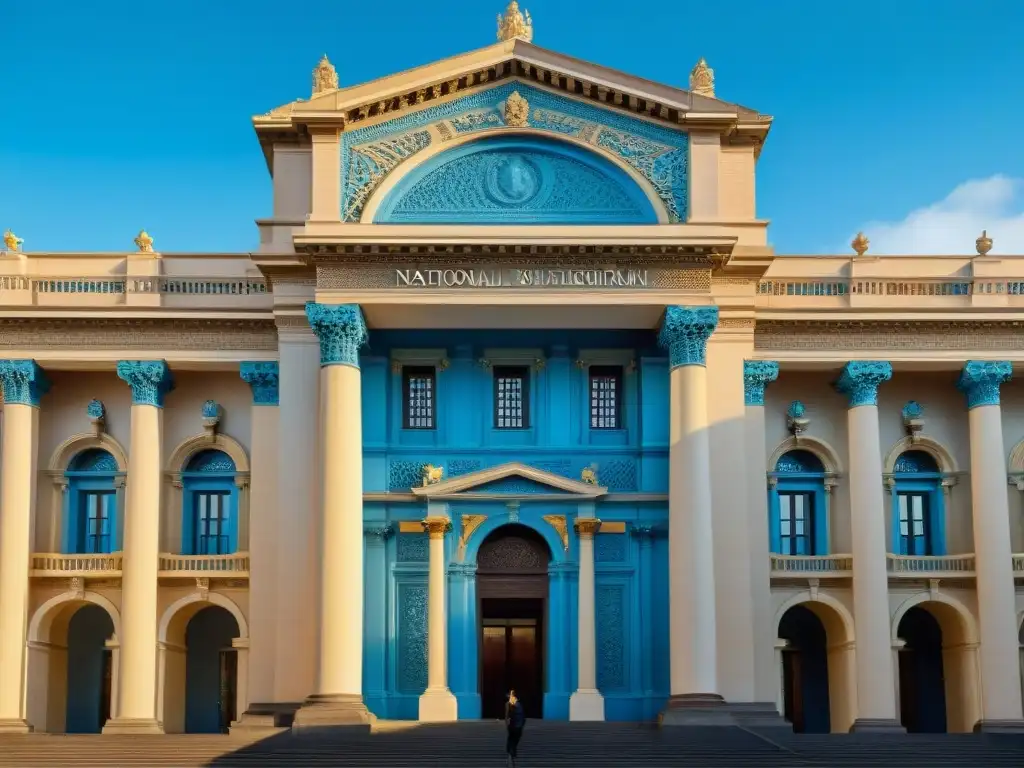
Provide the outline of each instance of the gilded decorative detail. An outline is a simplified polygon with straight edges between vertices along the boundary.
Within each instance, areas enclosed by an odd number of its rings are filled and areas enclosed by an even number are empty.
[[[23,239],[18,237],[9,229],[6,229],[3,235],[3,240],[6,251],[18,252],[24,241]]]
[[[505,125],[509,127],[526,127],[528,124],[529,112],[529,105],[526,99],[521,96],[517,91],[513,91],[504,104],[503,116]]]
[[[441,482],[443,478],[444,472],[443,466],[435,466],[432,464],[427,464],[422,467],[422,483],[424,487],[437,484]]]
[[[710,68],[703,56],[697,63],[691,71],[689,79],[689,90],[693,93],[703,96],[713,98],[715,97],[715,93],[714,70]]]
[[[358,221],[361,216],[367,200],[383,179],[402,162],[429,146],[431,142],[430,132],[423,130],[410,133],[360,147],[343,154],[342,160],[346,185],[345,192],[344,221]]]
[[[326,91],[338,89],[339,83],[337,72],[335,68],[330,62],[326,54],[324,54],[317,66],[313,69],[312,76],[312,94],[316,95]]]
[[[424,518],[422,522],[424,529],[428,534],[430,539],[442,539],[451,527],[451,522],[448,517],[438,516]]]
[[[486,516],[481,514],[462,514],[460,518],[461,534],[458,545],[458,560],[464,559],[466,547],[474,531],[486,520]]]
[[[577,533],[581,538],[590,539],[600,530],[601,525],[601,521],[595,518],[577,518],[574,522],[574,527]]]
[[[584,468],[581,472],[580,478],[583,483],[590,485],[598,485],[597,467],[594,465],[589,466],[591,467]]]
[[[497,14],[497,41],[507,41],[520,38],[530,42],[533,37],[532,20],[528,11],[521,11],[517,0],[511,0],[504,14]]]
[[[133,241],[139,253],[153,253],[153,239],[143,228],[134,239]]]
[[[992,238],[988,237],[987,230],[982,232],[981,236],[976,241],[976,251],[981,256],[986,256],[991,250],[994,244]]]
[[[863,232],[859,232],[851,242],[851,246],[855,252],[857,256],[862,256],[867,252],[870,245],[869,239],[865,236]]]
[[[569,546],[568,539],[568,534],[567,519],[565,515],[544,515],[542,519],[554,528],[562,543],[564,551],[568,551]]]

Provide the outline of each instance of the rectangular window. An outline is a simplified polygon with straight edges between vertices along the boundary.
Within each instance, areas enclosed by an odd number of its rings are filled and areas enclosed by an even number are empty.
[[[816,555],[814,544],[813,527],[813,494],[809,493],[779,492],[780,555]]]
[[[226,492],[200,492],[195,494],[195,542],[194,553],[198,555],[218,555],[231,553],[230,531],[230,494]]]
[[[82,494],[82,524],[80,528],[81,541],[79,551],[88,554],[112,553],[114,533],[115,492],[111,491],[94,492],[90,491]]]
[[[590,410],[590,429],[621,429],[622,383],[622,368],[618,366],[592,366],[589,370]]]
[[[928,510],[928,493],[899,493],[898,497],[899,509],[899,531],[902,554],[924,556],[933,555]]]
[[[493,368],[494,392],[494,424],[496,429],[525,429],[529,427],[529,369],[525,367],[514,367],[502,366]]]
[[[436,376],[434,367],[403,367],[403,425],[405,429],[436,429]]]

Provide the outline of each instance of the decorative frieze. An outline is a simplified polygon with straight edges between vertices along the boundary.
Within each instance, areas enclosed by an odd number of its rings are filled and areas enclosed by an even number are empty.
[[[758,321],[754,334],[755,349],[767,352],[792,351],[852,351],[897,350],[914,351],[1003,350],[1020,352],[1024,322],[1006,321],[951,321],[947,322],[911,321]]]
[[[277,335],[273,320],[218,320],[85,318],[57,319],[0,319],[0,349],[21,349],[132,350],[136,349],[178,351],[273,351],[277,349]]]

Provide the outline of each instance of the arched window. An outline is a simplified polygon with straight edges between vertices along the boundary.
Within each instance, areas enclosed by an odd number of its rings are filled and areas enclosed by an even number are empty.
[[[825,469],[820,459],[810,451],[792,450],[780,457],[770,476],[775,480],[769,494],[770,540],[772,552],[785,555],[828,555],[827,500],[825,489]]]
[[[933,456],[925,451],[911,450],[903,453],[896,460],[892,477],[892,506],[893,545],[896,555],[945,555],[944,519],[945,515],[944,495],[942,488],[942,474]]]
[[[109,452],[98,448],[91,448],[80,452],[73,457],[65,472],[67,487],[64,499],[63,532],[62,548],[65,553],[82,554],[110,553],[119,550],[117,511],[117,479],[121,474],[116,460]]]
[[[229,455],[219,450],[205,450],[196,454],[189,460],[182,473],[183,502],[182,553],[188,555],[204,555],[231,554],[237,550],[238,536],[238,489],[236,481],[236,465]]]

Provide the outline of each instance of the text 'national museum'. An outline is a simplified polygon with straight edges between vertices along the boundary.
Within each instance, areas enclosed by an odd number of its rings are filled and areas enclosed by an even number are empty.
[[[273,182],[273,214],[259,221],[255,253],[160,253],[160,232],[127,232],[125,253],[37,253],[9,221],[0,258],[0,378],[4,397],[0,483],[0,731],[144,733],[369,723],[373,718],[434,721],[502,717],[506,691],[516,688],[531,719],[790,723],[799,731],[1016,729],[1022,722],[1020,618],[1024,610],[1024,512],[1024,385],[1010,377],[1024,361],[1024,258],[989,256],[998,233],[983,234],[957,257],[876,257],[860,235],[847,255],[778,257],[755,210],[755,173],[772,118],[717,97],[713,71],[700,59],[683,91],[538,48],[529,16],[513,2],[500,17],[496,44],[365,84],[342,88],[326,56],[314,70],[312,94],[252,119]]]

